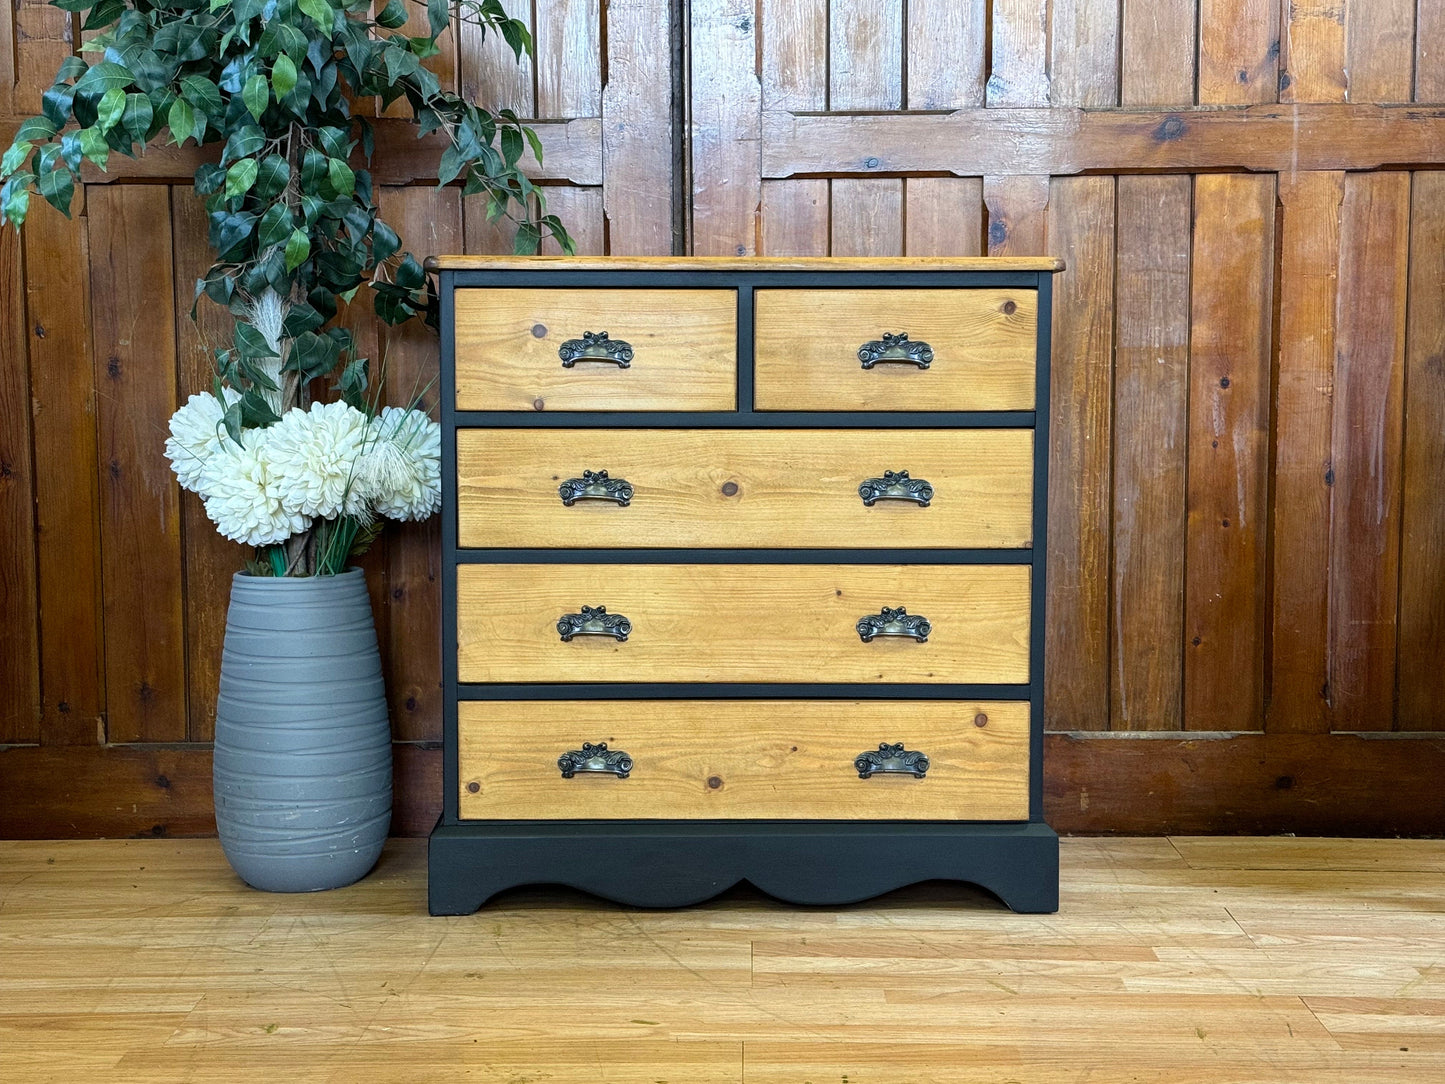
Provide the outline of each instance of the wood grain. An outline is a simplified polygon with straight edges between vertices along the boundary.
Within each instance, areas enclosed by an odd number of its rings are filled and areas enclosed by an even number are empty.
[[[735,296],[731,290],[551,290],[543,288],[471,289],[459,290],[456,296],[457,408],[474,410],[735,409]],[[557,349],[587,331],[607,331],[634,346],[635,358],[625,370],[610,362],[579,361],[571,369],[562,366]]]
[[[830,252],[837,257],[887,258],[903,256],[903,180],[884,178],[842,178],[831,181],[831,229]]]
[[[1414,100],[1418,102],[1445,102],[1445,4],[1438,0],[1419,0],[1417,8]]]
[[[903,107],[902,73],[903,63],[903,22],[904,0],[828,0],[829,25],[828,62],[829,84],[828,108],[837,111],[865,109],[896,110]]]
[[[473,22],[461,22],[456,26],[457,39],[456,48],[459,53],[460,95],[468,101],[490,111],[509,109],[522,117],[535,118],[564,115],[539,111],[535,83],[534,58],[525,53],[518,59],[500,34],[487,32]],[[535,37],[538,28],[533,23],[533,0],[501,0],[501,7],[509,18],[519,19]],[[415,34],[423,31],[409,27],[407,32]],[[420,17],[426,18],[424,6]],[[597,115],[595,110],[585,115]]]
[[[830,183],[825,177],[796,180],[763,182],[761,189],[761,224],[760,253],[766,257],[789,256],[826,257],[829,251]]]
[[[1252,104],[1272,102],[1279,100],[1278,66],[1280,51],[1279,0],[1200,0],[1199,29],[1199,63],[1197,97],[1200,104]]]
[[[719,681],[1015,683],[1028,681],[1029,569],[1025,566],[950,566],[466,564],[458,569],[458,677],[462,682],[571,681]],[[555,627],[559,618],[585,604],[628,616],[634,629],[626,643],[588,635],[563,643]],[[933,623],[927,643],[894,637],[863,643],[854,627],[861,616],[901,605]]]
[[[602,157],[605,208],[609,226],[609,252],[619,255],[668,254],[674,250],[673,175],[674,163],[670,81],[664,73],[670,65],[659,60],[660,55],[670,55],[665,46],[671,9],[667,0],[630,0],[606,5],[607,35],[606,86],[602,93],[603,128]],[[595,11],[595,5],[584,0],[569,0],[575,9]]]
[[[1187,107],[1194,104],[1197,63],[1197,0],[1121,0],[1120,104],[1126,107]]]
[[[91,364],[90,305],[86,218],[66,220],[49,207],[36,205],[25,226],[26,289],[36,507],[42,698],[41,741],[56,744],[94,744],[102,740],[105,700],[95,372]]]
[[[538,0],[534,5],[535,23],[534,27],[536,88],[536,117],[541,118],[572,118],[596,116],[601,112],[601,83],[600,14],[598,5],[581,0]],[[621,21],[626,4],[609,4],[608,13]],[[647,8],[645,3],[632,6]]]
[[[1284,102],[1344,102],[1346,97],[1345,10],[1339,0],[1292,0],[1282,11],[1279,101]]]
[[[864,701],[631,701],[465,702],[459,705],[458,738],[459,814],[466,819],[649,819],[1028,820],[1029,706],[1022,702],[896,701],[889,708],[898,713],[888,732],[928,757],[927,776],[879,775],[860,780],[852,761],[879,746],[877,704]],[[562,779],[557,758],[583,741],[605,741],[609,749],[626,751],[635,762],[628,779],[582,773]]]
[[[1121,0],[1053,0],[1050,36],[1050,99],[1051,104],[1098,108],[1114,107],[1119,104],[1119,66]]]
[[[985,106],[985,51],[987,38],[988,0],[908,0],[906,15],[907,108],[917,110],[980,107]],[[778,108],[795,108],[780,104]]]
[[[833,271],[872,270],[885,272],[912,271],[1059,271],[1064,263],[1055,257],[1011,257],[943,256],[845,259],[840,257],[753,257],[742,259],[726,257],[610,257],[601,265],[594,259],[539,256],[528,257],[449,254],[427,259],[428,270],[596,270],[600,266],[615,270],[795,271]]]
[[[8,88],[11,106],[15,113],[26,116],[40,114],[43,93],[52,83],[56,72],[65,57],[74,54],[77,29],[74,16],[51,5],[45,0],[13,0],[14,59],[13,66],[14,81]]]
[[[1182,662],[1187,432],[1191,185],[1188,177],[1122,177],[1118,179],[1118,214],[1113,451],[1113,558],[1111,600],[1111,728],[1167,731],[1182,726]]]
[[[1115,179],[1106,177],[1056,179],[1050,199],[1048,229],[1052,249],[1065,259],[1068,269],[1056,279],[1053,292],[1047,624],[1045,648],[1045,725],[1059,730],[1107,730],[1109,723],[1109,610],[1114,326],[1115,228]]]
[[[1048,55],[1048,0],[993,0],[991,7],[991,65],[986,87],[987,104],[989,108],[1039,106],[1049,102]]]
[[[604,208],[604,190],[599,187],[548,186],[545,195],[547,213],[556,214],[562,221],[574,243],[576,254],[580,256],[604,256],[607,233]],[[550,238],[543,241],[542,252],[554,255],[560,254],[560,246]],[[480,214],[485,218],[485,204],[479,207]],[[464,215],[471,213],[466,210],[464,200]]]
[[[1045,175],[1026,176],[984,176],[983,181],[983,197],[988,216],[987,235],[988,256],[1001,257],[1045,254],[1048,245],[1046,234],[1050,178]]]
[[[0,743],[39,742],[41,713],[39,628],[38,624],[36,532],[31,424],[31,397],[26,334],[24,256],[19,234],[9,229],[0,231],[0,687],[7,691],[0,699]],[[8,24],[0,20],[0,33],[9,29]],[[0,53],[8,40],[0,36]]]
[[[983,250],[984,214],[982,178],[912,177],[904,180],[905,208],[905,253],[910,256],[979,256]]]
[[[1401,469],[1405,326],[1408,271],[1410,176],[1404,173],[1347,174],[1341,215],[1339,303],[1337,321],[1332,461],[1334,473],[1330,551],[1330,694],[1336,730],[1388,730],[1393,728],[1399,580]]]
[[[1031,544],[1033,439],[1027,430],[573,430],[465,429],[458,432],[458,539],[462,547],[827,547],[847,538],[849,547],[1017,547]],[[559,481],[579,476],[581,469],[603,469],[633,485],[636,494],[626,508],[604,500],[580,500],[566,508],[558,496]],[[927,509],[907,501],[882,500],[866,508],[857,491],[864,479],[900,468],[933,484],[935,496]]]
[[[1271,388],[1275,184],[1273,178],[1238,175],[1203,175],[1196,178],[1191,279],[1185,629],[1184,727],[1201,730],[1252,730],[1263,726],[1268,516],[1268,446]]]
[[[1037,296],[1031,290],[913,290],[903,297],[893,290],[767,290],[756,291],[755,400],[758,409],[911,410],[1027,410],[1033,408]],[[928,341],[936,356],[928,370],[904,363],[881,362],[865,371],[856,353],[864,343],[905,330],[913,341]]]
[[[1374,0],[1364,3],[1353,0],[1345,6],[1346,64],[1349,100],[1354,103],[1410,101],[1413,90],[1412,81],[1415,47],[1415,0]]]
[[[1400,730],[1445,730],[1440,705],[1445,704],[1445,669],[1438,662],[1445,654],[1445,501],[1440,500],[1439,481],[1445,474],[1445,280],[1440,273],[1445,246],[1445,173],[1419,173],[1413,177],[1405,391],[1398,667],[1398,726]]]
[[[691,252],[700,255],[748,256],[757,253],[761,183],[759,174],[761,86],[756,73],[757,49],[754,0],[695,0],[690,4],[691,58],[690,138],[692,211],[690,221]]]
[[[1338,279],[1340,260],[1340,207],[1344,193],[1344,173],[1283,174],[1279,179],[1279,344],[1277,361],[1273,485],[1273,574],[1270,696],[1266,724],[1271,732],[1320,732],[1329,730],[1328,675],[1329,544],[1332,471],[1331,450]]]
[[[823,110],[827,108],[828,82],[828,0],[771,0],[760,6],[758,17],[760,27],[762,108],[798,111]]]

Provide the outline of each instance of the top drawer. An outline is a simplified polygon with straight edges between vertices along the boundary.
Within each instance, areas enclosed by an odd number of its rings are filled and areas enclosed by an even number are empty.
[[[485,411],[730,410],[736,409],[736,296],[733,290],[682,290],[466,288],[455,291],[456,409]],[[607,332],[611,357],[601,345],[592,345],[581,357],[584,333]]]
[[[761,410],[1031,411],[1034,407],[1038,309],[1037,292],[1031,288],[965,289],[757,290],[755,305],[755,406]],[[885,348],[884,335],[907,334],[908,346]]]

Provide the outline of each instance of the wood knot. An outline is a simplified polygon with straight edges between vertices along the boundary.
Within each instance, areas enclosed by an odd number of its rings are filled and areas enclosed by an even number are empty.
[[[1005,301],[1001,307],[1001,311],[1006,315],[1011,315],[1015,313],[1017,309],[1017,303],[1011,299]]]
[[[539,411],[544,410],[545,404],[544,398],[535,398],[532,404],[534,410]]]
[[[479,782],[475,780],[467,782],[466,787],[467,791],[474,794],[479,793],[481,788]]]
[[[979,713],[975,715],[973,722],[975,726],[981,728],[986,726],[988,722],[988,716],[984,713]]]
[[[727,481],[721,487],[721,491],[723,495],[730,497],[735,496],[739,491],[739,487],[737,483],[733,481]]]
[[[990,245],[995,246],[1001,246],[1006,242],[1008,233],[1006,224],[1002,221],[995,221],[989,224],[988,236]]]
[[[1152,136],[1156,141],[1165,142],[1177,140],[1185,134],[1187,126],[1183,118],[1177,115],[1171,115],[1159,123],[1152,132]]]
[[[548,328],[540,323],[532,325],[531,332],[534,337],[540,339],[545,337],[548,333]]]
[[[709,777],[706,782],[709,789],[715,790],[721,788],[723,784],[722,778],[714,775]]]

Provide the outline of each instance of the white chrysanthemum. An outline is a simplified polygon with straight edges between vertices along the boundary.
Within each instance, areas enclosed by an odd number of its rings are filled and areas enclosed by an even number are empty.
[[[375,511],[389,518],[399,520],[425,520],[440,508],[440,426],[421,411],[386,406],[371,422],[368,443],[357,469],[357,479]]]
[[[228,387],[223,389],[224,404],[209,392],[194,394],[170,418],[170,435],[165,443],[165,455],[169,459],[180,486],[203,497],[208,496],[202,481],[205,465],[227,439],[223,421],[225,409],[240,399],[239,393]]]
[[[367,439],[367,417],[344,402],[314,403],[309,411],[293,408],[268,430],[268,456],[285,511],[328,520],[342,514],[366,517],[368,500],[363,488],[354,485],[355,468]]]
[[[284,510],[269,458],[269,429],[243,429],[241,444],[227,439],[207,461],[203,473],[203,481],[208,493],[205,504],[207,514],[222,535],[234,541],[254,546],[263,546],[282,542],[311,526],[309,517]]]

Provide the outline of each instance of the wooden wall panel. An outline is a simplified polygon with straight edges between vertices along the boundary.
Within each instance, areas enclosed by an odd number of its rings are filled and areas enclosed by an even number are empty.
[[[1090,108],[1104,108],[1117,105],[1119,100],[1120,0],[1053,0],[1049,101],[1055,105],[1072,105]]]
[[[1284,102],[1329,102],[1344,101],[1346,96],[1345,6],[1338,0],[1290,0],[1282,9],[1279,101]]]
[[[905,200],[905,253],[912,256],[961,256],[980,255],[983,250],[984,211],[982,178],[916,177],[904,180]]]
[[[827,256],[830,248],[830,183],[826,178],[763,182],[761,190],[761,232],[760,253],[769,256]]]
[[[1000,177],[988,176],[983,179],[983,197],[988,216],[987,235],[987,254],[991,256],[1016,256],[1043,255],[1046,251],[1047,208],[1050,189],[1049,177],[1045,175],[1010,175]]]
[[[833,181],[831,187],[831,254],[835,256],[886,257],[903,255],[902,181],[888,178],[847,178]]]
[[[483,34],[482,29],[471,23],[461,23],[456,32],[456,45],[459,63],[459,94],[468,100],[492,109],[510,108],[521,117],[540,117],[537,96],[537,79],[533,59],[524,55],[519,62],[499,34]],[[501,0],[502,6],[509,17],[521,20],[536,37],[538,29],[533,20],[533,4],[528,0]]]
[[[1411,100],[1415,51],[1415,0],[1352,0],[1345,7],[1346,28],[1345,32],[1348,99],[1355,103],[1378,102],[1403,102]]]
[[[1195,95],[1197,24],[1196,0],[1121,0],[1120,103],[1127,107],[1163,106],[1168,107],[1192,105]]]
[[[607,5],[607,84],[602,96],[603,116],[602,172],[604,180],[604,207],[608,225],[608,252],[615,255],[666,255],[672,251],[674,240],[673,175],[674,165],[670,82],[661,75],[670,66],[660,58],[671,53],[663,30],[669,25],[669,0],[621,0]],[[745,196],[754,219],[758,200],[756,188],[751,185]],[[756,95],[756,78],[746,83],[750,95]],[[750,31],[731,43],[752,42]],[[747,98],[750,107],[756,109],[756,96]],[[746,153],[746,143],[738,145],[737,154]],[[728,156],[730,165],[742,159]]]
[[[951,109],[982,106],[985,102],[985,51],[988,34],[988,0],[908,0],[906,55],[907,85],[907,108],[915,110]]]
[[[762,6],[760,14],[762,108],[798,111],[821,111],[828,107],[828,49],[829,39],[828,0],[777,0]]]
[[[599,115],[601,108],[601,52],[599,48],[600,6],[591,0],[536,0],[533,6],[535,17],[534,27],[536,86],[534,116],[540,119],[566,119]],[[526,66],[513,63],[513,67],[523,72]],[[613,5],[616,14],[624,5]]]
[[[1201,0],[1199,19],[1199,49],[1198,100],[1200,104],[1254,104],[1278,100],[1278,61],[1280,50],[1278,19],[1280,6],[1277,0]]]
[[[1415,40],[1416,46],[1414,100],[1421,103],[1445,101],[1445,0],[1418,0]]]
[[[903,104],[903,22],[904,0],[829,0],[828,108],[835,111],[900,109]]]
[[[986,102],[989,107],[1042,106],[1049,102],[1048,55],[1048,0],[993,0],[991,11],[992,64],[986,87]]]

